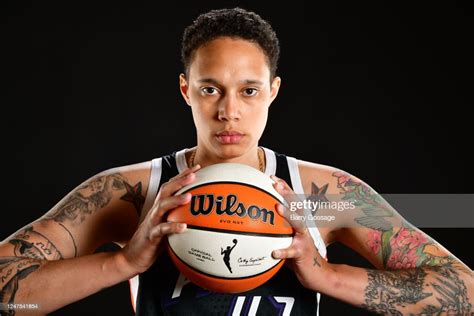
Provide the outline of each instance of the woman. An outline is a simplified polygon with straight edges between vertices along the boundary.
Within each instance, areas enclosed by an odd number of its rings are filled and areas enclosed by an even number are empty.
[[[19,302],[41,302],[41,311],[47,313],[124,280],[131,279],[134,306],[138,315],[227,313],[232,314],[314,314],[318,309],[318,292],[375,312],[395,314],[414,313],[448,313],[467,314],[472,312],[473,279],[471,270],[428,236],[406,222],[366,184],[355,177],[335,168],[298,160],[275,152],[258,144],[266,124],[269,108],[279,91],[281,80],[276,74],[279,49],[277,37],[268,23],[254,13],[237,8],[211,11],[200,16],[185,30],[182,52],[185,73],[180,75],[180,91],[192,111],[197,133],[197,145],[145,163],[107,170],[93,177],[71,192],[45,215],[8,238],[0,245],[1,301],[6,303]],[[318,223],[291,219],[289,212],[280,205],[277,210],[295,227],[295,238],[290,248],[273,251],[274,258],[289,258],[290,269],[284,268],[271,280],[255,290],[235,295],[216,294],[197,287],[180,275],[160,248],[166,235],[186,231],[186,223],[165,223],[166,213],[176,207],[190,202],[191,194],[173,195],[177,190],[194,181],[196,170],[220,162],[242,163],[258,169],[274,179],[276,188],[282,195],[307,194],[320,201],[326,201],[331,194],[359,198],[358,209],[346,213],[331,227],[316,227]],[[325,259],[325,246],[336,241],[346,244],[371,261],[379,271],[329,263]],[[124,247],[117,252],[92,254],[97,247],[110,240]],[[48,289],[39,291],[45,283],[49,285]]]

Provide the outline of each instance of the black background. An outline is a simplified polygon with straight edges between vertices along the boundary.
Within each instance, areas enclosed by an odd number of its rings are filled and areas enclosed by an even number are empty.
[[[210,9],[239,6],[255,11],[272,24],[281,41],[282,51],[278,74],[282,77],[281,93],[271,108],[267,127],[260,144],[297,158],[338,167],[361,178],[380,193],[472,193],[472,105],[472,52],[473,11],[459,3],[370,4],[334,2],[319,4],[293,0],[281,3],[244,1],[154,2],[137,2],[120,5],[114,2],[89,5],[82,3],[9,2],[3,9],[2,44],[2,74],[5,90],[2,94],[2,133],[4,190],[0,239],[4,239],[19,228],[40,216],[77,185],[95,173],[112,167],[144,161],[195,144],[195,132],[190,111],[178,93],[180,41],[183,30],[197,15]],[[103,314],[132,315],[127,283],[125,282],[57,311],[55,315]],[[428,228],[427,232],[472,268],[474,261],[468,243],[472,229],[444,229]],[[363,312],[332,299],[322,298],[321,315],[355,314]],[[363,266],[368,264],[340,245],[329,248],[331,261]]]

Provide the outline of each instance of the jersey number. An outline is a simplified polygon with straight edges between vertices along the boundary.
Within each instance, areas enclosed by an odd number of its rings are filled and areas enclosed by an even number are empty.
[[[289,316],[293,307],[295,299],[293,297],[275,296],[268,296],[269,299],[275,307],[275,308],[280,310],[279,315],[285,316]],[[254,296],[252,297],[248,297],[249,300],[251,300],[250,305],[247,316],[252,316],[257,315],[257,311],[261,300],[261,296]],[[238,296],[232,311],[232,316],[240,316],[245,302],[247,298],[246,296]]]
[[[262,297],[260,296],[236,296],[235,303],[230,314],[233,316],[240,316],[242,311],[245,304],[246,299],[250,300],[250,306],[248,310],[247,316],[257,315],[257,311]],[[268,298],[271,302],[274,307],[280,311],[278,314],[284,316],[289,316],[293,307],[295,299],[293,297],[275,296],[268,296]],[[172,295],[172,299],[178,298],[180,295],[183,287],[190,282],[181,272],[177,281]]]

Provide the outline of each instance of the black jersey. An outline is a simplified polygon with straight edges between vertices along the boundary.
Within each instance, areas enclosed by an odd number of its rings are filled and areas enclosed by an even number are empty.
[[[317,315],[319,298],[317,293],[307,289],[301,285],[293,271],[284,266],[268,281],[256,289],[236,294],[223,294],[208,291],[193,284],[177,270],[166,252],[163,252],[146,272],[140,274],[131,282],[131,286],[135,285],[135,289],[132,288],[132,299],[137,315],[141,316],[162,315],[276,315]],[[184,169],[184,149],[161,158],[159,166],[161,173],[159,183],[164,183]],[[284,155],[266,149],[267,165],[272,165],[272,161],[268,155],[273,154],[273,164],[274,172],[269,172],[283,179],[293,188],[292,177],[295,182],[295,177],[291,175],[288,158]],[[319,249],[324,246],[318,232],[316,236],[312,234]],[[154,197],[159,189],[159,184],[156,188],[152,188]],[[300,181],[298,173],[297,181]]]

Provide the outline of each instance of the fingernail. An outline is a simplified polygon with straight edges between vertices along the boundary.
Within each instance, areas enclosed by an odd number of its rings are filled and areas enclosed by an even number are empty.
[[[276,251],[273,251],[273,255],[275,258],[279,258],[281,254],[282,253],[278,250],[274,250]]]
[[[279,203],[276,204],[276,209],[279,214],[282,214],[283,212],[282,205]]]
[[[184,223],[179,223],[178,226],[179,229],[184,229],[188,226]]]
[[[281,216],[285,217],[286,215],[287,210],[283,204],[280,204],[278,208],[278,211]]]

